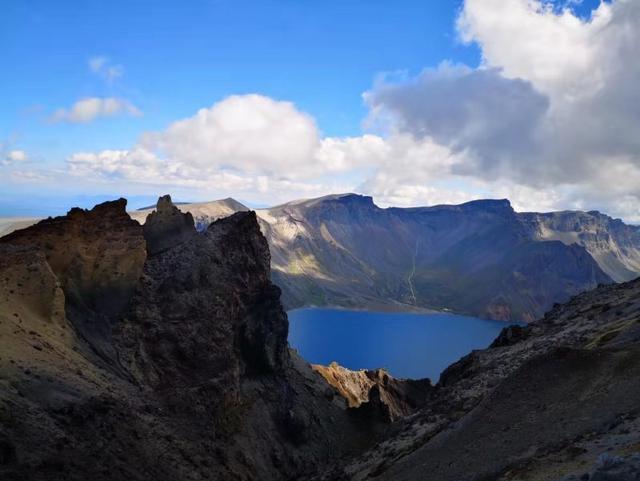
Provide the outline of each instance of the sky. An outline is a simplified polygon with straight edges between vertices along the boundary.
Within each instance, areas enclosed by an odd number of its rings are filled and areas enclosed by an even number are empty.
[[[640,224],[640,65],[635,59],[640,48],[640,3],[635,0],[544,1],[540,0],[330,0],[318,1],[170,0],[66,0],[4,0],[0,22],[0,59],[5,67],[0,80],[0,215],[35,216],[64,213],[72,205],[88,206],[110,198],[126,196],[133,208],[151,203],[159,194],[170,193],[179,201],[204,201],[231,196],[254,206],[272,205],[294,199],[341,192],[370,194],[378,205],[412,206],[462,202],[479,198],[509,198],[516,210],[597,210]]]

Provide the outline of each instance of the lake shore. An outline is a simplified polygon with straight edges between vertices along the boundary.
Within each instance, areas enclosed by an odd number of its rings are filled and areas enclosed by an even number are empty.
[[[311,364],[329,365],[333,361],[351,370],[384,368],[395,377],[407,379],[422,379],[428,377],[436,382],[443,369],[475,349],[487,348],[507,324],[503,321],[488,320],[445,312],[405,311],[351,309],[341,307],[308,307],[288,311],[290,320],[289,341],[291,347],[295,349]]]

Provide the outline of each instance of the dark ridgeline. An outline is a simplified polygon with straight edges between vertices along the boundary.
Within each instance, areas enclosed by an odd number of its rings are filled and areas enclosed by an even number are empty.
[[[343,454],[374,440],[376,424],[362,431],[360,423],[346,412],[346,405],[310,367],[289,352],[287,344],[288,320],[279,300],[280,290],[270,282],[269,251],[253,212],[237,213],[210,225],[203,234],[196,232],[191,214],[183,214],[164,196],[143,228],[125,213],[126,200],[104,203],[89,211],[74,209],[66,216],[47,220],[0,240],[0,381],[0,478],[4,480],[105,480],[294,479]]]

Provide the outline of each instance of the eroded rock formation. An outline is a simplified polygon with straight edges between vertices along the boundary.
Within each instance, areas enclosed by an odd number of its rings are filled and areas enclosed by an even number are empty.
[[[180,213],[165,196],[143,228],[126,214],[124,200],[102,204],[89,211],[74,209],[66,216],[47,220],[0,240],[0,478],[10,480],[109,480],[294,479],[313,472],[321,465],[369,442],[371,433],[364,433],[320,376],[287,349],[287,319],[279,300],[279,289],[270,282],[268,247],[252,211],[239,213],[211,224],[205,232],[197,234],[191,216]]]
[[[313,370],[317,372],[346,399],[350,408],[359,408],[365,406],[366,410],[377,409],[380,418],[392,421],[411,414],[428,403],[433,387],[429,379],[419,380],[396,379],[383,369],[353,371],[345,368],[334,362],[328,366],[312,365]]]

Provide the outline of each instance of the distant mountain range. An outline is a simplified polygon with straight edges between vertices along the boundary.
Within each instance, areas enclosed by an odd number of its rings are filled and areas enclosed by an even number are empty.
[[[507,200],[480,200],[457,205],[410,208],[379,208],[370,197],[353,194],[342,194],[292,202],[257,211],[260,226],[270,245],[273,281],[282,288],[285,307],[292,308],[313,305],[332,305],[357,308],[396,309],[438,309],[503,320],[534,320],[551,307],[599,284],[627,281],[640,275],[640,227],[629,225],[598,212],[569,211],[548,213],[516,213]],[[217,219],[249,208],[231,198],[212,202],[179,205],[181,210],[191,212],[199,231]],[[153,208],[130,212],[131,217],[143,223]]]

